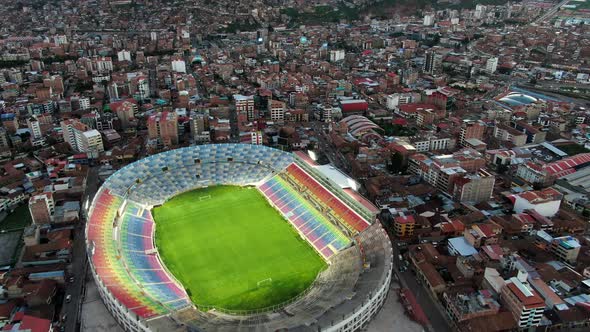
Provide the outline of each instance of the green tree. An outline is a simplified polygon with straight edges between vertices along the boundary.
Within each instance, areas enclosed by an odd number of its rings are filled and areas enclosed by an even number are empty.
[[[403,166],[404,159],[402,155],[400,153],[396,152],[397,153],[392,154],[390,162],[389,170],[393,173],[399,173],[404,171],[404,164]]]

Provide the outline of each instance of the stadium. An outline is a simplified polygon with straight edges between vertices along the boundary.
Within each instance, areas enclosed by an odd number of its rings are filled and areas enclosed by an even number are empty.
[[[90,207],[86,229],[86,242],[91,271],[105,306],[126,331],[274,331],[285,329],[296,331],[355,331],[365,326],[385,301],[391,281],[392,250],[390,241],[376,218],[378,210],[353,190],[352,180],[331,167],[317,165],[303,153],[289,153],[263,146],[238,144],[213,144],[176,149],[151,156],[124,167],[108,178],[99,189]]]

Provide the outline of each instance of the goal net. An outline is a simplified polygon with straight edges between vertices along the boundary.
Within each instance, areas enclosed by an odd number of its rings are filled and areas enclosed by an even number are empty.
[[[271,284],[272,284],[272,278],[267,278],[262,280],[261,280],[257,282],[257,287],[261,287],[268,286]]]

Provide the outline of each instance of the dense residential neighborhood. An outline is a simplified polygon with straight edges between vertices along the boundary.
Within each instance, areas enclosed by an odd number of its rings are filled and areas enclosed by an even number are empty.
[[[414,4],[404,1],[322,1],[260,0],[254,1],[112,0],[53,1],[22,0],[2,2],[0,33],[0,331],[121,331],[102,303],[88,269],[85,227],[90,205],[100,185],[124,166],[164,151],[212,143],[237,143],[263,145],[295,153],[314,166],[327,165],[351,181],[339,183],[341,189],[362,195],[377,207],[378,219],[392,242],[395,286],[388,293],[405,319],[404,330],[453,331],[588,330],[590,319],[590,0],[541,1],[429,1]],[[364,329],[382,331],[394,309],[385,306]]]

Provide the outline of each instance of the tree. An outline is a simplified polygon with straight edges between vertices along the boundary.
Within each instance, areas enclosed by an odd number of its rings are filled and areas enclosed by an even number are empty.
[[[404,171],[404,169],[403,165],[404,159],[402,155],[397,152],[391,155],[391,162],[389,168],[389,169],[392,173],[396,173],[396,174]]]

